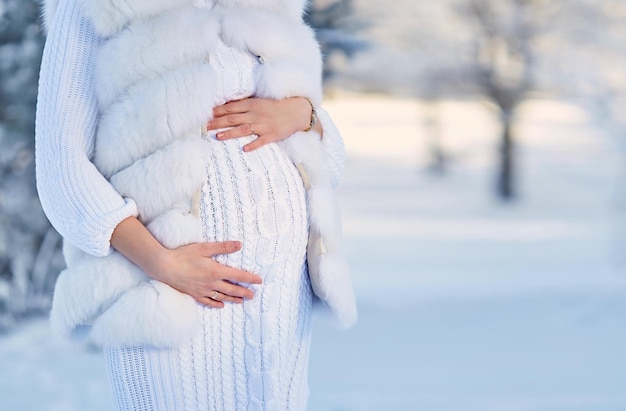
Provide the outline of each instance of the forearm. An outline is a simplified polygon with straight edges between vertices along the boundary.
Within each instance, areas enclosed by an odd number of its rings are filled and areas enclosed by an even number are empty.
[[[202,304],[217,308],[223,308],[225,302],[241,303],[245,299],[253,298],[254,292],[239,283],[261,284],[262,280],[259,276],[219,264],[211,258],[218,254],[228,254],[241,250],[241,242],[233,241],[189,244],[170,250],[163,246],[137,218],[131,217],[124,220],[115,228],[111,240],[111,244],[115,249],[141,268],[148,276],[163,282],[180,291],[191,296]]]
[[[118,224],[114,230],[111,239],[111,245],[119,252],[138,266],[151,277],[160,280],[165,280],[164,275],[165,268],[168,264],[169,250],[163,246],[137,218],[133,217],[129,217]]]

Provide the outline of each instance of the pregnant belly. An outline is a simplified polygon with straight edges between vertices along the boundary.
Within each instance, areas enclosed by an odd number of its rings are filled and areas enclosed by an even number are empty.
[[[305,191],[302,180],[295,166],[277,144],[270,144],[247,154],[241,148],[251,140],[252,136],[228,141],[209,140],[213,146],[212,154],[208,165],[201,210],[205,241],[237,240],[242,242],[242,250],[236,253],[216,257],[221,263],[264,276],[275,266],[282,266],[286,260],[303,261],[305,256],[308,226]]]

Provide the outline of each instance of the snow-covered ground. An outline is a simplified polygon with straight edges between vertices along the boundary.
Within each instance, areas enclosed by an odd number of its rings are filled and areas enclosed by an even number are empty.
[[[520,118],[519,179],[520,201],[508,206],[498,205],[491,193],[497,127],[484,104],[473,102],[444,102],[439,105],[443,142],[452,157],[447,176],[425,173],[425,136],[421,126],[419,102],[343,94],[326,104],[344,133],[350,157],[341,195],[348,251],[360,304],[360,322],[354,329],[341,333],[318,320],[311,360],[311,411],[491,411],[610,411],[626,409],[626,268],[619,270],[620,232],[614,228],[624,220],[617,208],[619,158],[616,145],[591,126],[591,121],[576,107],[562,103],[534,101],[523,108]],[[52,340],[44,321],[31,321],[10,335],[0,337],[0,410],[106,411],[110,406],[100,354],[92,348]]]

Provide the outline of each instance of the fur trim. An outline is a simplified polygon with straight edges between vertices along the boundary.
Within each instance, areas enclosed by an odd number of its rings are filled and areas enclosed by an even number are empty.
[[[115,302],[115,304],[101,315],[94,324],[90,335],[93,341],[104,346],[137,346],[147,344],[160,348],[172,348],[177,347],[193,338],[202,329],[200,315],[197,304],[193,298],[188,295],[179,292],[167,285],[158,281],[152,280],[131,289]]]
[[[158,215],[187,200],[188,207],[190,198],[203,184],[207,161],[210,155],[210,143],[198,136],[177,141],[147,157],[138,161],[134,164],[111,177],[111,183],[122,196],[133,198],[137,204],[140,221],[148,223]]]
[[[266,98],[279,99],[296,96],[301,96],[308,97],[317,107],[321,103],[322,97],[322,92],[319,86],[315,81],[311,81],[312,78],[316,78],[317,68],[313,66],[308,66],[299,62],[286,62],[271,62],[263,65],[262,70],[257,87],[257,96]]]
[[[71,266],[80,259],[85,258],[90,258],[94,257],[90,255],[76,247],[67,241],[63,241],[62,246],[62,250],[65,262],[67,266]]]
[[[313,31],[301,22],[286,20],[280,16],[263,11],[244,11],[238,10],[226,13],[222,18],[222,38],[226,44],[244,51],[249,51],[254,54],[261,57],[264,64],[260,67],[258,77],[257,96],[268,98],[279,99],[295,96],[304,96],[310,98],[316,106],[322,102],[322,63],[321,52]],[[260,31],[264,36],[259,36]]]
[[[202,223],[199,217],[195,216],[180,209],[173,209],[163,213],[157,217],[147,225],[148,229],[161,244],[167,248],[173,249],[183,245],[194,243],[203,242]]]
[[[341,252],[341,224],[339,212],[339,205],[332,186],[332,175],[323,146],[319,138],[311,137],[308,133],[300,132],[280,142],[281,147],[285,150],[297,166],[303,181],[308,182],[307,193],[308,208],[312,222],[311,229],[312,233],[317,235],[322,234],[325,239],[326,247],[335,252]]]
[[[109,308],[121,295],[129,289],[147,280],[147,276],[136,266],[119,253],[115,252],[108,256],[96,258],[87,258],[79,260],[60,274],[56,284],[50,318],[52,327],[57,333],[63,336],[72,336],[82,325],[91,325],[98,315]]]
[[[341,254],[341,225],[339,217],[339,207],[333,191],[333,177],[324,152],[322,143],[319,139],[311,139],[307,133],[299,132],[279,143],[296,163],[304,181],[309,182],[307,190],[307,200],[310,216],[309,239],[307,249],[307,259],[312,288],[315,293],[329,310],[338,326],[345,328],[352,326],[357,321],[357,309],[348,266]]]
[[[124,31],[114,38],[106,42],[99,50],[96,66],[96,89],[100,106],[105,109],[120,96],[120,91],[125,90],[139,81],[152,80],[157,74],[179,70],[187,65],[204,61],[214,49],[218,39],[219,27],[215,13],[209,10],[186,7],[185,8],[160,15],[153,19],[134,23],[131,30]],[[202,39],[202,41],[189,41],[189,39]],[[158,50],[153,46],[158,43]]]
[[[316,256],[307,258],[309,269],[317,274],[310,275],[312,288],[327,309],[333,322],[340,328],[348,328],[354,325],[357,321],[357,307],[348,266],[345,260],[339,254],[318,254],[318,250],[311,250]],[[309,244],[309,248],[317,246],[315,242]]]
[[[114,104],[102,114],[96,139],[94,161],[99,170],[108,177],[152,152],[165,146],[181,136],[187,136],[194,131],[198,135],[206,122],[210,119],[215,102],[216,77],[213,69],[207,64],[200,64],[166,74],[155,79],[143,81],[130,89],[120,101]]]
[[[203,4],[196,0],[87,0],[83,0],[83,9],[86,16],[92,19],[98,33],[106,37],[117,32],[132,21],[138,19],[143,19],[155,16],[167,10],[173,9],[179,6],[192,5],[200,8]],[[216,4],[222,8],[258,8],[286,14],[296,19],[300,19],[308,7],[308,0],[217,0]],[[42,0],[42,12],[44,28],[47,32],[58,8],[59,0]]]
[[[280,16],[266,11],[256,10],[236,10],[222,13],[221,22],[222,30],[221,34],[223,41],[230,46],[243,50],[249,51],[258,56],[262,56],[266,62],[283,58],[319,65],[321,56],[319,47],[312,29],[300,22],[288,20]]]
[[[55,16],[59,1],[60,0],[42,0],[42,7],[41,11],[44,31],[47,33],[48,32],[53,21]]]
[[[224,8],[235,8],[241,10],[256,8],[287,15],[295,19],[300,19],[302,16],[307,6],[307,0],[216,0],[216,4]]]
[[[163,12],[177,8],[187,6],[192,4],[192,0],[82,0],[82,7],[84,15],[91,20],[97,33],[104,37],[109,37],[123,29],[128,24],[133,21],[141,20],[153,17]]]

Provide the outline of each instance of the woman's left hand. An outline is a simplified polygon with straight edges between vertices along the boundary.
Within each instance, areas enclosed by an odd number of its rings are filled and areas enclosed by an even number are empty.
[[[219,141],[243,137],[256,134],[258,138],[243,147],[244,151],[248,152],[259,148],[266,144],[283,140],[298,131],[304,130],[309,126],[311,117],[311,105],[304,97],[293,97],[280,100],[275,100],[256,98],[249,98],[241,100],[231,101],[221,106],[215,107],[213,111],[214,118],[206,124],[209,130],[233,127],[227,130],[217,133],[216,137]]]

